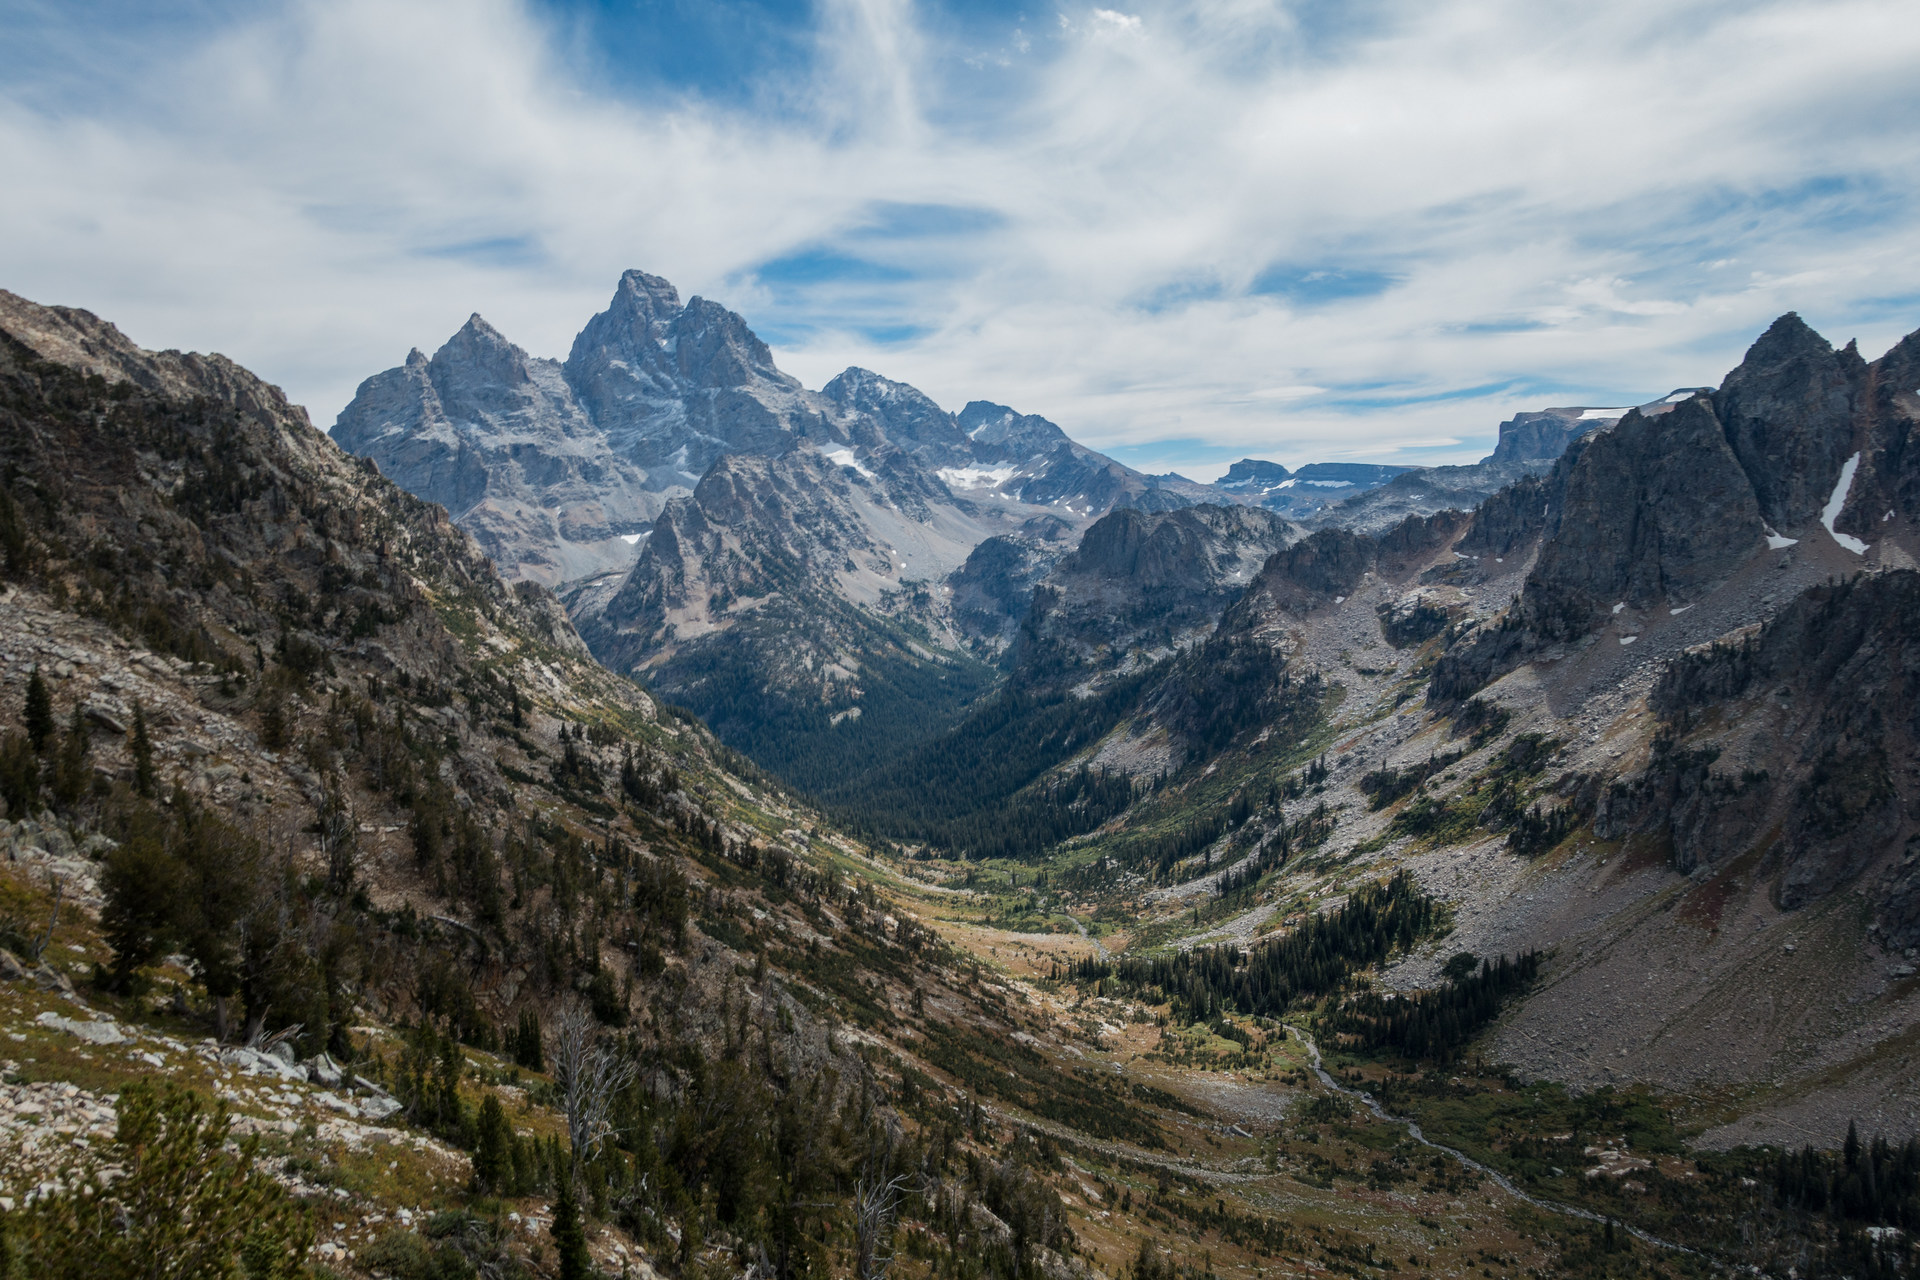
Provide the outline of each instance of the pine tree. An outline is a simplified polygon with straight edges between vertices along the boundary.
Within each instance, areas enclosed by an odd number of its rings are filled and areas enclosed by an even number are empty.
[[[528,1070],[537,1072],[545,1070],[541,1029],[537,1015],[532,1009],[522,1011],[517,1031],[513,1038],[512,1056],[516,1064]]]
[[[476,1124],[476,1141],[472,1160],[476,1190],[486,1193],[498,1194],[507,1190],[513,1179],[514,1135],[506,1113],[495,1095],[488,1094],[480,1108]]]
[[[153,795],[156,781],[153,763],[153,751],[142,706],[135,702],[130,750],[134,762],[136,791],[147,798]]]
[[[61,808],[71,810],[85,796],[88,777],[87,758],[91,742],[78,701],[73,706],[69,725],[61,740],[59,752],[54,762],[53,793],[55,801]]]
[[[50,693],[37,665],[32,670],[27,688],[23,721],[30,741],[36,752],[43,752],[55,732],[55,721]]]
[[[579,1209],[571,1178],[562,1175],[558,1198],[554,1208],[550,1232],[558,1252],[559,1280],[589,1280],[593,1273],[584,1230],[580,1221]]]
[[[41,762],[26,735],[17,732],[8,734],[0,744],[0,799],[4,799],[8,815],[15,820],[27,817],[37,806],[41,782]]]

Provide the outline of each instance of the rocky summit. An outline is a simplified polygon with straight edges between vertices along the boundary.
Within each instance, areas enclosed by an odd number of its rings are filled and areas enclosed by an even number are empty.
[[[529,356],[476,315],[430,358],[413,351],[401,366],[366,379],[331,431],[343,448],[374,459],[385,473],[413,493],[444,505],[509,575],[553,585],[632,567],[642,542],[671,499],[685,498],[720,458],[737,454],[776,460],[803,449],[860,473],[899,472],[902,483],[953,509],[960,524],[984,517],[986,530],[1007,523],[996,502],[1053,508],[1080,522],[1123,504],[1182,504],[1184,499],[1154,494],[1152,481],[1073,443],[1053,424],[994,406],[972,406],[956,418],[916,390],[861,369],[849,369],[815,393],[778,369],[768,348],[739,315],[698,296],[683,304],[672,283],[636,270],[623,274],[609,306],[584,326],[563,363]],[[917,567],[927,573],[952,569],[984,532],[960,531],[965,547]]]

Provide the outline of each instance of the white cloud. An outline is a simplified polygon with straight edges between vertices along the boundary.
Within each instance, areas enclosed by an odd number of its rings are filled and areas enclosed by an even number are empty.
[[[1051,416],[1088,443],[1139,451],[1166,440],[1196,468],[1251,452],[1293,462],[1464,444],[1444,461],[1481,453],[1499,417],[1548,402],[1607,402],[1717,379],[1772,316],[1789,308],[1873,351],[1920,323],[1920,100],[1920,27],[1896,0],[1785,0],[1763,7],[1633,1],[1579,10],[1499,0],[1388,4],[1330,29],[1266,5],[1161,4],[1068,11],[1058,32],[1008,25],[991,53],[954,52],[905,0],[837,0],[822,7],[817,58],[770,99],[739,106],[661,94],[623,99],[579,71],[555,30],[510,0],[308,3],[257,11],[144,59],[123,44],[71,41],[60,75],[12,65],[0,87],[0,159],[11,179],[0,213],[0,286],[107,314],[143,343],[221,349],[285,385],[327,424],[360,378],[446,337],[476,308],[532,351],[559,356],[626,266],[641,266],[730,304],[777,337],[781,361],[815,386],[853,362],[917,384],[948,406],[985,397]],[[798,251],[864,259],[899,272],[799,284],[756,269]],[[973,221],[874,238],[875,206],[971,209]]]

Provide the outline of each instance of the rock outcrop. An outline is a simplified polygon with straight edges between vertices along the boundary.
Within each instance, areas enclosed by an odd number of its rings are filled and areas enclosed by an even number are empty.
[[[1546,646],[1583,640],[1621,609],[1683,611],[1712,592],[1757,556],[1811,538],[1865,556],[1869,538],[1884,541],[1896,563],[1915,516],[1903,475],[1918,396],[1898,390],[1915,344],[1911,337],[1870,366],[1851,347],[1837,352],[1792,313],[1774,323],[1715,392],[1677,393],[1664,413],[1631,412],[1614,429],[1580,440],[1537,488],[1515,489],[1490,504],[1488,534],[1500,526],[1499,546],[1512,548],[1526,538],[1535,501],[1543,512],[1541,551],[1515,609],[1502,628],[1446,656],[1437,669],[1430,696],[1443,700],[1462,697]]]
[[[1209,630],[1272,556],[1299,535],[1295,527],[1264,509],[1238,506],[1197,506],[1160,514],[1122,508],[1088,528],[1076,550],[1060,562],[1034,590],[1033,603],[1022,632],[1020,661],[1026,666],[1051,665],[1103,668],[1122,660],[1131,648],[1165,656]]]

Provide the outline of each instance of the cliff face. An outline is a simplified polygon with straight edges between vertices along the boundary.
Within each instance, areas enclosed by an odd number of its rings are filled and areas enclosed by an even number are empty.
[[[408,491],[439,503],[486,548],[505,575],[553,583],[632,556],[632,541],[645,531],[665,499],[646,471],[618,452],[582,409],[557,362],[531,358],[476,315],[429,359],[415,350],[402,366],[367,379],[333,428],[334,439],[345,450],[375,459],[384,473]]]
[[[1585,634],[1620,601],[1641,609],[1663,602],[1683,607],[1765,546],[1766,531],[1751,484],[1735,456],[1708,400],[1697,396],[1657,419],[1631,414],[1619,426],[1589,443],[1569,471],[1555,522],[1527,588],[1526,613],[1546,635],[1562,640]]]
[[[1594,828],[1604,839],[1651,832],[1670,842],[1676,867],[1688,873],[1760,845],[1773,865],[1780,905],[1791,910],[1830,893],[1907,843],[1920,824],[1920,573],[1899,570],[1817,587],[1800,596],[1753,634],[1690,652],[1666,669],[1650,698],[1666,734],[1647,767],[1603,796]],[[1920,944],[1920,875],[1904,860],[1873,888],[1879,931],[1891,950]]]
[[[1021,661],[1029,663],[1110,666],[1135,648],[1162,655],[1191,641],[1194,632],[1209,630],[1273,554],[1298,535],[1294,527],[1267,511],[1248,507],[1198,506],[1161,514],[1125,509],[1112,513],[1088,529],[1080,543],[1034,590],[1033,603],[1021,637]]]
[[[1690,395],[1659,416],[1634,411],[1613,429],[1579,442],[1537,492],[1514,490],[1490,504],[1488,527],[1506,529],[1496,541],[1503,549],[1523,542],[1532,520],[1523,504],[1539,500],[1544,522],[1538,560],[1504,629],[1446,656],[1435,673],[1434,697],[1463,697],[1533,652],[1593,635],[1621,610],[1684,610],[1713,592],[1760,555],[1810,542],[1866,557],[1871,537],[1900,557],[1916,514],[1907,473],[1915,396],[1897,390],[1916,345],[1911,337],[1870,367],[1850,348],[1837,352],[1792,314],[1775,321],[1716,392]]]
[[[1814,526],[1838,480],[1846,458],[1855,451],[1855,405],[1867,369],[1852,344],[1838,353],[1794,313],[1776,320],[1711,398],[1729,447],[1752,488],[1761,517],[1779,532],[1796,535]]]

